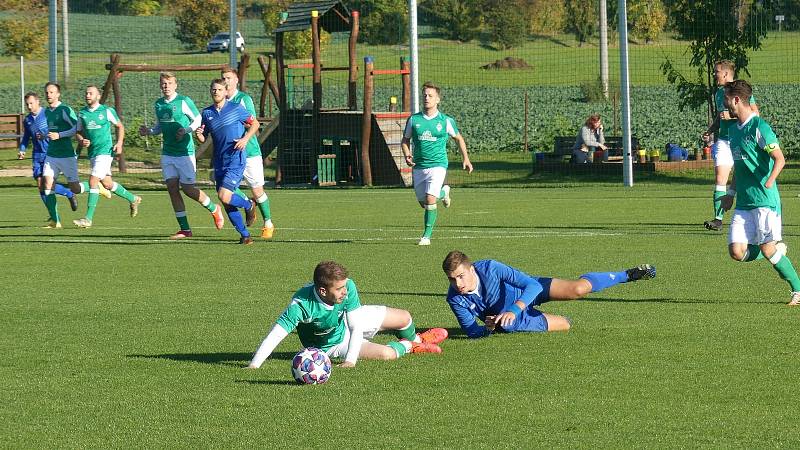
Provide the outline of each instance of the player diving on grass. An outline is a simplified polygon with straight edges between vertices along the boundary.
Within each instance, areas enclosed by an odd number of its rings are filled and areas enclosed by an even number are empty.
[[[434,328],[418,334],[410,312],[381,305],[362,305],[354,282],[348,278],[348,272],[343,266],[333,261],[323,261],[316,266],[313,276],[313,282],[299,289],[294,295],[289,305],[278,318],[271,330],[253,355],[249,368],[259,368],[283,339],[296,329],[302,346],[320,348],[332,358],[345,358],[340,367],[353,367],[359,359],[394,360],[408,353],[442,353],[439,343],[447,338],[447,331],[442,328]],[[399,339],[384,345],[368,341],[380,331],[390,331]]]
[[[246,163],[243,178],[251,188],[252,197],[256,204],[263,218],[264,222],[261,232],[261,237],[265,239],[271,239],[274,233],[275,228],[271,219],[270,202],[264,188],[264,163],[258,139],[250,139],[245,147],[246,157]],[[239,81],[237,72],[231,68],[227,68],[221,71],[221,77],[227,82],[227,97],[230,102],[242,105],[252,116],[256,117],[254,103],[251,97],[238,89]],[[237,188],[235,192],[243,197],[247,198],[245,194]]]
[[[201,125],[194,133],[201,144],[210,134],[214,147],[213,158],[215,182],[219,200],[225,205],[225,209],[231,222],[241,237],[239,243],[245,245],[253,244],[253,241],[247,228],[252,224],[255,218],[256,205],[254,201],[234,193],[238,188],[243,177],[246,166],[246,156],[245,149],[248,143],[259,130],[259,121],[240,104],[227,101],[227,88],[225,79],[216,79],[211,82],[210,93],[214,103],[201,112]],[[238,208],[244,208],[247,217],[244,221]]]
[[[46,207],[44,188],[43,169],[49,142],[47,137],[48,129],[47,119],[38,94],[34,92],[27,92],[24,98],[28,113],[23,120],[23,135],[20,141],[19,151],[21,155],[25,155],[28,147],[32,147],[32,158],[31,156],[33,178],[37,183],[41,200]],[[53,193],[67,198],[73,211],[77,210],[77,199],[71,190],[61,184],[53,183]]]
[[[714,67],[714,77],[718,88],[715,94],[715,108],[717,115],[703,136],[704,141],[709,141],[712,135],[716,134],[716,141],[713,145],[712,156],[714,161],[715,183],[713,198],[713,204],[714,218],[704,222],[705,229],[719,231],[722,227],[722,221],[725,211],[721,205],[722,196],[735,194],[735,187],[727,187],[729,177],[734,164],[730,142],[730,130],[738,122],[726,106],[724,96],[724,88],[727,83],[733,81],[735,72],[735,66],[733,62],[727,60],[717,61]],[[755,99],[751,96],[749,102],[754,112],[758,115],[758,109],[755,103]]]
[[[200,126],[201,117],[194,103],[191,99],[176,92],[177,80],[172,72],[161,72],[159,78],[163,97],[155,101],[155,116],[157,121],[154,127],[141,126],[139,132],[142,136],[162,134],[162,149],[161,164],[163,176],[180,229],[169,239],[180,239],[192,237],[193,233],[189,224],[184,201],[181,195],[181,190],[188,197],[198,202],[211,213],[216,229],[222,229],[224,225],[224,217],[220,206],[211,201],[210,197],[195,186],[196,174],[195,145],[190,134]]]
[[[46,228],[58,229],[62,227],[57,207],[55,181],[60,174],[64,174],[67,179],[70,191],[74,194],[86,192],[90,190],[88,182],[79,182],[78,173],[77,154],[72,144],[71,138],[77,133],[77,117],[73,109],[61,102],[61,89],[58,83],[48,82],[45,86],[46,99],[49,105],[44,112],[47,124],[47,132],[43,136],[40,131],[35,135],[37,139],[47,141],[47,151],[42,169],[44,201],[50,215]],[[74,197],[69,201],[73,210],[77,210],[77,204]],[[103,195],[110,197],[110,193],[104,189]]]
[[[441,266],[451,285],[447,294],[447,301],[464,332],[471,338],[480,338],[495,332],[531,332],[566,331],[571,328],[571,322],[567,317],[540,312],[537,307],[550,300],[575,300],[618,284],[653,278],[657,275],[655,267],[645,264],[627,270],[614,272],[594,272],[583,274],[576,280],[532,276],[495,260],[481,260],[473,263],[465,253],[455,250],[447,255]],[[485,324],[480,326],[478,319]]]
[[[424,211],[424,232],[417,245],[430,245],[430,241],[438,213],[436,201],[441,200],[446,209],[451,204],[450,187],[444,184],[448,165],[447,144],[450,137],[457,142],[462,156],[462,167],[470,173],[474,170],[469,158],[465,141],[457,127],[454,119],[442,113],[437,109],[440,102],[440,88],[431,82],[426,82],[423,86],[423,111],[412,115],[408,120],[405,127],[401,146],[406,163],[413,168],[412,177],[417,200]],[[409,145],[413,142],[413,155]]]
[[[80,147],[87,149],[91,170],[89,181],[89,193],[87,203],[87,212],[85,217],[73,221],[76,226],[82,228],[88,228],[92,226],[95,211],[99,198],[99,189],[101,185],[106,189],[121,198],[129,202],[131,217],[136,217],[138,213],[138,207],[142,201],[141,197],[133,194],[120,184],[114,181],[111,176],[111,166],[114,155],[122,155],[125,132],[124,126],[113,108],[100,104],[100,96],[99,88],[93,84],[86,87],[85,95],[86,105],[78,114],[78,122],[77,139]],[[116,129],[116,143],[114,143],[111,128],[112,124]]]
[[[786,255],[786,246],[782,241],[781,201],[778,189],[777,179],[785,165],[785,159],[776,136],[768,123],[759,116],[748,100],[752,98],[752,88],[746,81],[736,80],[725,85],[724,90],[725,107],[738,118],[736,124],[730,128],[730,143],[734,164],[734,179],[732,183],[735,193],[736,206],[731,221],[729,235],[729,255],[737,261],[747,262],[767,258],[781,278],[789,283],[791,290],[790,306],[800,305],[800,279],[792,263]],[[722,207],[727,210],[732,206],[734,196],[729,194],[722,199]]]

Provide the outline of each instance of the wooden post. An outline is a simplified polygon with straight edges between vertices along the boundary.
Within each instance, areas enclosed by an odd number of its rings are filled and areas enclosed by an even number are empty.
[[[402,112],[411,112],[411,94],[410,71],[410,58],[403,56],[401,59],[401,70],[407,71],[410,73],[404,73],[401,75],[402,85]]]
[[[242,92],[246,92],[246,79],[247,69],[249,65],[249,61],[250,57],[248,53],[242,53],[239,64],[237,70],[237,75],[239,79],[239,88]]]
[[[258,113],[260,117],[265,117],[265,104],[267,99],[268,81],[268,69],[264,56],[258,56],[257,60],[263,76],[264,82],[262,86],[260,94],[259,107]],[[270,109],[270,118],[271,116],[271,107]]]
[[[285,148],[286,124],[287,120],[286,93],[286,85],[284,69],[284,65],[283,32],[276,33],[275,41],[276,53],[276,74],[277,78],[279,95],[277,99],[279,111],[279,118],[278,131],[279,135],[278,156],[278,166],[276,169],[276,176],[275,183],[279,185],[282,181],[282,173],[281,168],[283,156]]]
[[[321,67],[320,41],[319,28],[319,15],[317,10],[311,11],[312,52],[313,74],[313,91],[314,113],[318,114],[321,108],[322,100]]]
[[[364,95],[363,108],[362,131],[361,146],[362,176],[363,184],[367,186],[372,186],[372,178],[370,158],[370,147],[372,116],[372,101],[374,88],[372,71],[374,67],[374,58],[368,55],[364,60],[365,69],[364,70]]]
[[[356,45],[359,32],[359,19],[360,13],[357,11],[351,11],[351,27],[348,50],[349,62],[348,95],[348,108],[353,111],[357,109],[357,80]]]
[[[103,91],[101,95],[100,103],[103,104],[106,102],[111,91],[113,85],[113,81],[117,78],[117,74],[119,65],[120,57],[118,54],[110,54],[110,64],[108,68],[109,74],[105,83],[103,87]]]

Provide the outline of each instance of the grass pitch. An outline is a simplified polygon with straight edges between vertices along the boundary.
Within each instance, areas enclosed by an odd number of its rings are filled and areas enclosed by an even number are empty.
[[[725,233],[706,232],[700,225],[710,211],[710,185],[652,184],[627,189],[594,185],[556,189],[453,189],[453,207],[441,212],[432,247],[415,247],[423,218],[410,190],[269,190],[277,230],[275,240],[244,247],[233,244],[238,236],[229,226],[218,233],[200,205],[187,208],[197,237],[185,242],[170,242],[165,237],[177,229],[165,191],[144,191],[140,216],[130,220],[124,200],[101,200],[92,229],[79,230],[69,224],[85,210],[85,196],[76,214],[60,199],[65,230],[40,230],[47,213],[32,188],[0,188],[0,245],[4,286],[0,308],[0,380],[0,438],[7,447],[330,447],[541,447],[796,447],[800,442],[794,419],[800,396],[793,382],[800,366],[792,348],[800,310],[787,308],[788,288],[764,260],[744,265],[727,258]],[[309,279],[315,263],[334,258],[348,266],[365,302],[410,309],[419,327],[442,326],[452,330],[442,355],[410,355],[394,362],[360,361],[355,369],[335,368],[328,385],[298,386],[291,381],[289,357],[300,347],[296,335],[290,335],[259,371],[242,369],[294,291]],[[464,339],[443,297],[448,285],[439,267],[446,252],[458,248],[475,258],[496,258],[534,274],[574,277],[588,271],[622,269],[647,261],[658,266],[657,279],[618,286],[582,301],[545,304],[543,311],[570,316],[575,326],[569,333],[505,335],[475,341]],[[790,256],[797,255],[800,217],[796,185],[784,185],[784,230]]]

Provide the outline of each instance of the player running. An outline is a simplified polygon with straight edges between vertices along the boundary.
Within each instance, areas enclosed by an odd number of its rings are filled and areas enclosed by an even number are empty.
[[[46,136],[48,132],[47,120],[42,108],[39,95],[34,92],[27,92],[24,98],[28,113],[23,120],[23,134],[19,148],[19,154],[24,156],[29,145],[32,147],[32,169],[33,177],[37,184],[42,202],[46,205],[44,190],[43,168],[49,141]],[[61,184],[54,183],[53,188],[54,193],[68,198],[72,211],[77,211],[77,198],[73,192]]]
[[[712,135],[716,133],[716,141],[713,146],[712,154],[715,168],[715,188],[713,197],[714,219],[704,222],[705,229],[719,231],[722,227],[722,221],[725,211],[721,206],[721,200],[724,195],[735,195],[735,189],[727,186],[730,173],[734,165],[734,161],[731,151],[729,131],[737,122],[725,105],[724,94],[724,86],[729,82],[733,81],[735,72],[735,66],[733,62],[727,60],[723,60],[716,63],[714,67],[714,77],[718,88],[715,94],[715,108],[717,115],[709,128],[703,135],[704,140],[709,141]],[[755,99],[752,97],[748,100],[755,113],[758,114],[758,109],[755,103]]]
[[[231,222],[241,236],[239,244],[250,245],[253,241],[247,228],[254,222],[256,205],[254,201],[234,193],[238,188],[244,174],[246,163],[245,149],[248,142],[258,131],[259,123],[255,117],[239,104],[228,101],[226,97],[227,87],[224,79],[216,79],[211,82],[210,91],[214,104],[204,109],[201,114],[201,126],[194,132],[199,142],[205,142],[206,136],[211,135],[214,147],[214,174],[218,197],[223,204]],[[246,212],[246,223],[237,209],[242,207]],[[245,124],[249,128],[245,134]]]
[[[423,246],[430,245],[430,240],[437,217],[437,200],[441,200],[446,209],[451,204],[450,187],[444,184],[448,165],[447,148],[448,137],[454,139],[458,144],[462,157],[462,167],[470,173],[474,170],[468,156],[466,144],[455,123],[454,119],[442,113],[437,109],[440,102],[440,88],[431,82],[426,82],[423,86],[423,111],[413,115],[407,120],[401,146],[407,164],[413,168],[412,177],[417,200],[424,209],[424,232],[417,244]],[[413,157],[409,145],[413,140]]]
[[[99,186],[103,186],[109,191],[129,202],[131,217],[136,217],[142,200],[140,196],[133,195],[126,188],[114,181],[111,176],[111,166],[114,155],[122,155],[125,132],[124,127],[116,113],[115,109],[101,104],[99,88],[93,84],[86,87],[85,95],[86,105],[78,114],[78,127],[77,136],[80,147],[86,148],[90,162],[91,172],[89,180],[89,191],[86,217],[72,221],[77,227],[88,228],[92,226],[94,214],[99,198]],[[114,145],[111,128],[112,124],[116,128],[117,140]]]
[[[345,358],[340,367],[353,367],[359,358],[385,360],[397,359],[408,353],[442,353],[439,343],[447,338],[447,331],[442,328],[434,328],[417,335],[414,323],[408,311],[377,305],[362,305],[354,282],[348,278],[347,270],[341,265],[333,261],[322,261],[314,269],[313,282],[296,291],[290,303],[256,351],[248,367],[259,368],[281,341],[296,329],[302,346],[320,348],[332,358]],[[369,342],[379,331],[390,330],[399,338],[385,345]]]
[[[495,260],[482,260],[472,263],[468,256],[459,251],[451,251],[443,261],[442,268],[450,283],[447,300],[461,327],[470,338],[480,338],[495,332],[529,332],[568,331],[572,326],[568,318],[539,311],[536,307],[551,300],[575,300],[621,283],[653,278],[657,275],[655,267],[645,264],[624,271],[612,272],[593,272],[582,275],[576,280],[532,276]],[[475,319],[482,321],[484,325],[479,325]]]
[[[786,255],[786,245],[781,242],[782,235],[781,201],[776,181],[786,162],[775,134],[768,123],[758,115],[748,100],[752,98],[752,88],[745,80],[736,80],[725,85],[724,90],[725,107],[738,118],[736,125],[730,128],[730,142],[734,163],[734,178],[732,185],[735,190],[736,207],[731,220],[729,235],[729,254],[734,260],[746,262],[767,258],[781,277],[789,283],[792,291],[789,305],[794,306],[800,305],[800,279],[792,263]],[[734,199],[733,195],[726,195],[722,200],[722,208],[729,209]]]
[[[246,155],[246,164],[243,176],[247,184],[251,187],[252,197],[259,209],[264,221],[260,236],[265,239],[271,239],[274,233],[275,228],[271,218],[270,204],[269,199],[264,189],[264,164],[260,146],[258,139],[250,139],[245,147]],[[230,102],[242,105],[252,116],[256,117],[254,103],[250,95],[238,90],[239,80],[237,72],[231,68],[227,68],[221,71],[221,77],[227,82],[227,97]],[[237,188],[236,193],[245,197],[244,193]]]
[[[216,204],[201,190],[195,187],[196,173],[195,146],[190,134],[200,126],[200,115],[194,103],[191,99],[176,92],[177,80],[172,72],[161,72],[160,77],[160,85],[163,96],[155,102],[155,115],[157,122],[152,129],[143,124],[139,131],[142,136],[162,134],[162,150],[161,165],[164,178],[176,218],[180,228],[170,239],[180,239],[192,237],[193,233],[189,224],[184,201],[181,195],[181,190],[188,197],[198,202],[211,213],[216,229],[223,229],[224,219],[221,208]]]

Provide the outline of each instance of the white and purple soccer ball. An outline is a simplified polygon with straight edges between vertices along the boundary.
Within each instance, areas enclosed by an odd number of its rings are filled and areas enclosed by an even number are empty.
[[[321,384],[327,382],[330,376],[332,366],[329,356],[323,351],[313,347],[308,347],[297,353],[292,360],[292,366],[291,370],[294,378],[298,383],[307,384]]]

